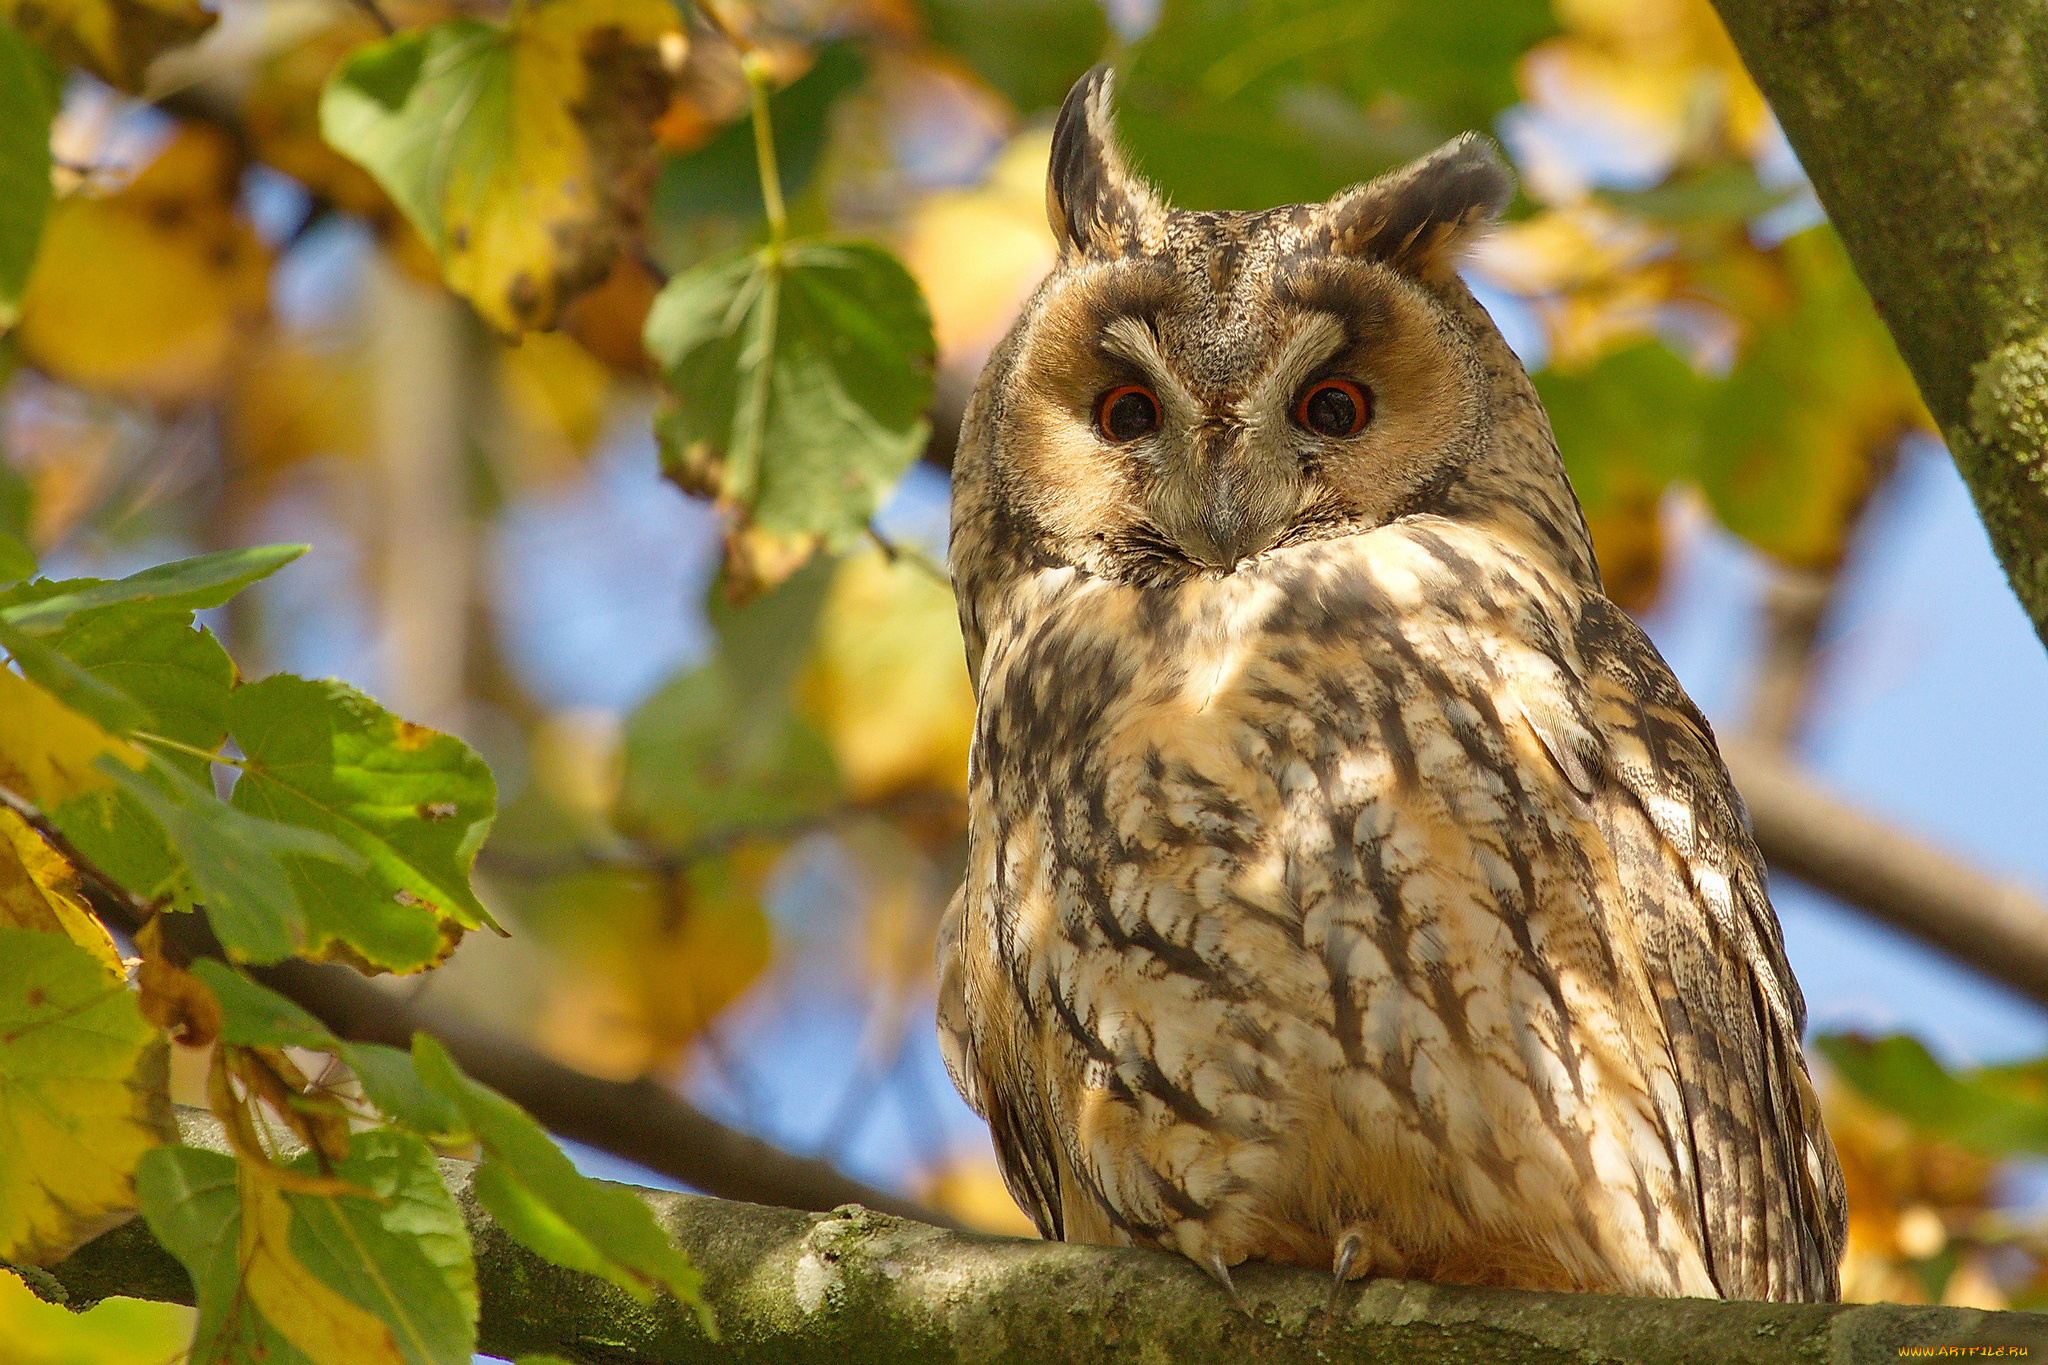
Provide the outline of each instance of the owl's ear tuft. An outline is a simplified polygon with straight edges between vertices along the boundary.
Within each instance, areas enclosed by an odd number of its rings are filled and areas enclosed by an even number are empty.
[[[1468,132],[1412,163],[1370,183],[1342,193],[1323,207],[1332,253],[1374,258],[1421,277],[1433,277],[1454,270],[1459,253],[1493,223],[1515,194],[1514,178],[1489,139]]]
[[[1048,171],[1047,194],[1048,218],[1063,255],[1114,257],[1143,248],[1164,224],[1165,207],[1154,190],[1128,169],[1115,139],[1111,105],[1113,73],[1107,64],[1097,66],[1078,81],[1066,97],[1055,124]]]

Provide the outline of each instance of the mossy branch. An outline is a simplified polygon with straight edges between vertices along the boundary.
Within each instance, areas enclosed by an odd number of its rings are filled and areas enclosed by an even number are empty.
[[[1742,56],[1765,93],[1936,417],[2019,600],[2048,643],[2048,26],[2040,0],[1714,0]]]
[[[1802,1305],[1615,1298],[1368,1281],[1348,1288],[1329,1313],[1325,1276],[1270,1267],[1244,1266],[1237,1281],[1256,1318],[1241,1315],[1206,1276],[1178,1256],[1031,1241],[948,1231],[850,1206],[829,1214],[811,1214],[690,1195],[638,1191],[703,1272],[725,1339],[715,1345],[700,1335],[690,1309],[668,1300],[643,1306],[602,1281],[544,1263],[498,1231],[469,1194],[470,1163],[442,1163],[474,1236],[482,1301],[480,1350],[505,1357],[548,1351],[594,1365],[640,1365],[946,1362],[1284,1362],[1369,1361],[1685,1365],[1894,1362],[1910,1348],[1983,1348],[1957,1357],[2048,1351],[2048,1315],[1892,1305]],[[138,1220],[101,1237],[32,1283],[79,1306],[116,1294],[190,1302],[190,1282]],[[190,1110],[181,1119],[188,1143],[223,1146],[211,1118]]]

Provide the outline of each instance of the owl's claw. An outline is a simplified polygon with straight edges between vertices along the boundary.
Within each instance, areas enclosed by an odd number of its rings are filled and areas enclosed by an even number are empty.
[[[1231,1276],[1229,1268],[1217,1253],[1211,1252],[1199,1263],[1223,1288],[1236,1308],[1248,1318],[1253,1317],[1250,1307],[1241,1296]]]
[[[1336,1250],[1333,1266],[1333,1278],[1326,1304],[1326,1311],[1334,1316],[1338,1306],[1338,1300],[1347,1281],[1349,1272],[1362,1248],[1363,1240],[1360,1234],[1353,1232],[1343,1237]]]

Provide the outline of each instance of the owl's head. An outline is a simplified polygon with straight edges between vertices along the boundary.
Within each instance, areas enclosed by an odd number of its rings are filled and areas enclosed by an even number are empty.
[[[1513,179],[1487,140],[1467,134],[1403,169],[1319,203],[1255,212],[1176,212],[1128,169],[1112,135],[1109,70],[1098,67],[1071,91],[1056,122],[1048,180],[1048,208],[1059,260],[985,370],[967,415],[956,469],[956,565],[1006,546],[1010,563],[1067,563],[1094,574],[1150,584],[1231,573],[1275,547],[1363,532],[1418,513],[1453,514],[1484,486],[1489,500],[1514,499],[1532,478],[1559,515],[1584,531],[1526,376],[1455,272],[1460,253],[1512,197]]]

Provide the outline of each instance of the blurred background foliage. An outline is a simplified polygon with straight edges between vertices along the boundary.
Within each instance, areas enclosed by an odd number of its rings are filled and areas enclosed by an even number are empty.
[[[929,1017],[931,932],[960,871],[971,699],[944,569],[945,466],[974,375],[1053,255],[1042,206],[1049,114],[1074,78],[1107,55],[1120,63],[1122,126],[1137,160],[1180,205],[1248,208],[1327,195],[1474,127],[1496,132],[1521,170],[1524,194],[1466,273],[1538,378],[1616,599],[1641,612],[1666,588],[1670,528],[1710,517],[1789,574],[1833,575],[1907,434],[1931,426],[1909,378],[1706,0],[720,0],[718,25],[662,0],[81,0],[61,7],[0,0],[0,96],[54,110],[49,163],[0,186],[0,533],[62,573],[112,573],[203,549],[302,538],[314,552],[212,620],[251,677],[276,667],[349,677],[406,715],[465,736],[492,762],[505,804],[476,881],[511,940],[474,936],[445,968],[408,982],[602,1076],[657,1076],[786,1146],[847,1160],[988,1227],[1025,1230],[936,1064]],[[2048,1066],[1948,1071],[1913,1040],[1836,1038],[1818,1045],[1853,1201],[1848,1296],[2000,1306],[2048,1304],[2042,1226],[2011,1211],[2000,1172],[2048,1152]],[[788,325],[765,360],[706,340],[702,317],[759,306],[748,249],[769,231],[736,34],[750,47],[768,97],[789,233],[879,241],[888,253],[819,248],[780,278]],[[42,1362],[165,1358],[132,1304],[55,1318],[0,1278],[0,1359]],[[873,419],[814,466],[740,468],[752,382],[774,392],[765,460],[815,426],[809,375]],[[800,317],[851,298],[889,332],[874,360],[845,364],[805,340]],[[420,129],[452,80],[474,112],[452,140]],[[6,225],[42,177],[56,196],[38,243]],[[658,425],[676,486],[656,478]]]

